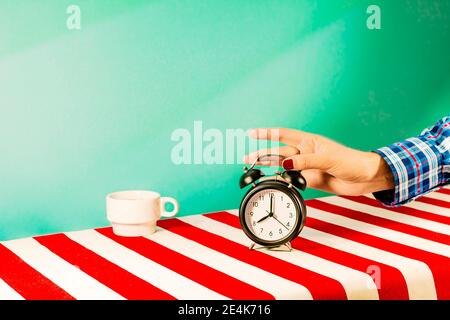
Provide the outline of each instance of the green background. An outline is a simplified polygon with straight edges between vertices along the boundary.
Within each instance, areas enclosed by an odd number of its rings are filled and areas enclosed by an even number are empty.
[[[108,192],[125,189],[152,189],[177,198],[181,205],[181,214],[191,214],[237,207],[243,194],[237,185],[242,165],[174,165],[169,155],[175,143],[170,140],[171,133],[178,128],[193,129],[193,121],[202,119],[204,128],[247,128],[263,126],[278,126],[298,128],[323,134],[354,147],[369,150],[416,134],[448,113],[450,104],[450,0],[370,1],[171,1],[76,0],[72,2],[57,0],[0,0],[0,240],[52,232],[73,230],[106,225],[104,199]],[[381,6],[382,30],[367,30],[367,8],[371,3]],[[82,30],[68,30],[66,9],[71,3],[81,7]],[[306,198],[319,196],[318,192],[310,190],[305,193]]]

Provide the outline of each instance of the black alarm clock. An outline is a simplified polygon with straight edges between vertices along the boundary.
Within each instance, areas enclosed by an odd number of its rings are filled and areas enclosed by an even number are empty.
[[[291,170],[279,172],[278,170],[273,176],[265,177],[264,173],[260,170],[255,168],[256,163],[266,157],[283,157],[278,155],[269,154],[259,156],[249,168],[244,167],[244,173],[240,179],[240,189],[252,185],[245,195],[240,205],[239,214],[240,223],[245,234],[254,242],[249,249],[252,249],[257,244],[273,249],[284,245],[291,251],[290,241],[297,237],[304,226],[306,218],[306,206],[299,190],[305,190],[306,186],[306,181],[300,171]]]

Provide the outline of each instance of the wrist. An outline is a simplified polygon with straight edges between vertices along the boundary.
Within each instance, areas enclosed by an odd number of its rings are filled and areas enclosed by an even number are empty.
[[[371,192],[381,191],[394,189],[395,186],[393,174],[388,164],[379,154],[372,152],[367,152],[367,158],[368,168],[367,172],[369,173],[367,179],[371,186]]]

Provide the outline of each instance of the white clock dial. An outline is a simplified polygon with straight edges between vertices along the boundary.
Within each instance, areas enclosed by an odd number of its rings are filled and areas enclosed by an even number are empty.
[[[264,189],[253,195],[248,201],[245,208],[245,221],[250,232],[260,239],[267,241],[278,241],[290,235],[293,231],[297,223],[298,215],[293,200],[285,193],[276,189]]]

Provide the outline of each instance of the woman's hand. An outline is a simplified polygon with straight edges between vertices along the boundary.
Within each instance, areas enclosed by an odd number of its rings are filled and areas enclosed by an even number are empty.
[[[244,161],[249,164],[254,162],[258,155],[267,154],[277,154],[287,157],[281,164],[286,170],[301,170],[309,187],[340,195],[358,195],[385,190],[394,189],[394,181],[392,173],[389,167],[382,157],[372,152],[365,152],[349,148],[322,136],[297,130],[278,128],[271,129],[252,129],[249,134],[251,138],[267,140],[276,140],[287,145],[277,148],[265,150],[260,150],[245,157]],[[269,162],[265,161],[257,164],[262,165],[281,165],[277,162]]]

